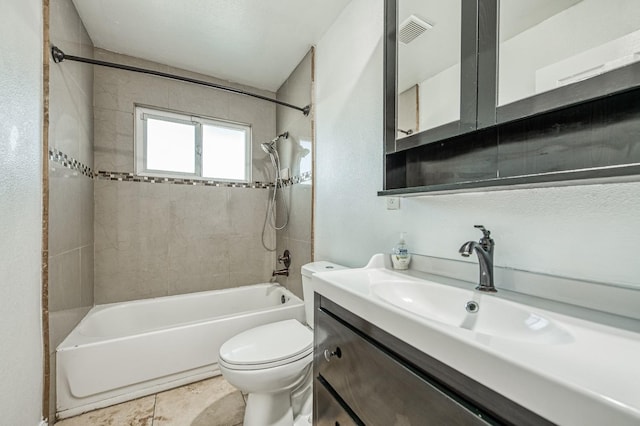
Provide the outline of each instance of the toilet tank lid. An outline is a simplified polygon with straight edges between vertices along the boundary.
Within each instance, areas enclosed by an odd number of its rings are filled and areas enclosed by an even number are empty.
[[[326,261],[317,261],[306,264],[302,266],[302,275],[308,277],[318,272],[322,272],[335,270],[348,269],[347,267],[330,262]]]

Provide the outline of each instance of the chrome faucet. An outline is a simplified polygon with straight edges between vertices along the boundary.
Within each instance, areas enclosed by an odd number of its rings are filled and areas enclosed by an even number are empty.
[[[468,257],[475,251],[478,257],[480,270],[479,284],[476,288],[476,290],[487,292],[498,292],[494,285],[493,272],[493,253],[495,244],[493,239],[490,238],[490,231],[485,228],[481,225],[475,225],[474,227],[482,231],[484,236],[478,241],[480,242],[470,241],[466,242],[460,247],[459,252],[463,257]]]

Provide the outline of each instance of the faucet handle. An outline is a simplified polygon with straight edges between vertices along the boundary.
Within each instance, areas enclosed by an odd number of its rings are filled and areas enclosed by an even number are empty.
[[[493,240],[490,236],[491,232],[482,225],[474,225],[474,227],[482,231],[483,232],[483,236],[479,241],[479,243],[485,251],[486,250],[491,256],[493,252],[494,243],[495,244]]]
[[[474,225],[474,227],[482,231],[483,233],[484,238],[490,238],[491,231],[487,229],[482,225]]]

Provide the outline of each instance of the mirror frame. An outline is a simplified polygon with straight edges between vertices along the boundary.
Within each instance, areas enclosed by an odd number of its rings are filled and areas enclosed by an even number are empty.
[[[385,0],[385,51],[384,55],[385,131],[385,152],[390,153],[408,149],[458,135],[464,134],[495,123],[495,109],[496,97],[494,69],[495,49],[490,48],[495,42],[490,39],[491,32],[486,29],[495,26],[497,22],[491,22],[491,16],[498,16],[486,7],[496,7],[497,0],[466,1],[461,0],[461,35],[460,58],[461,71],[460,76],[460,99],[459,103],[460,115],[458,120],[418,132],[400,139],[397,138],[397,101],[398,45],[396,39],[398,20],[398,4],[400,0]],[[484,88],[482,93],[477,92],[476,87]],[[478,36],[480,32],[484,33],[482,37]]]
[[[612,129],[598,141],[578,142],[574,148],[577,155],[586,158],[621,137],[627,136],[622,128],[629,123],[640,128],[640,102],[634,102],[634,98],[640,98],[640,63],[635,63],[580,82],[497,107],[499,0],[462,0],[461,77],[461,120],[397,139],[397,40],[398,0],[385,0],[384,27],[384,174],[383,189],[377,195],[394,195],[503,189],[512,185],[541,186],[570,185],[618,180],[637,180],[640,173],[640,149],[634,146],[632,158],[603,159],[592,166],[569,165],[566,169],[557,164],[565,160],[566,153],[547,152],[551,130],[562,128],[564,140],[578,139],[578,133],[608,127]],[[524,154],[522,159],[512,157],[520,150],[526,152],[526,143],[538,144],[537,151]],[[526,162],[543,164],[540,170],[532,170]],[[509,161],[520,164],[504,164]],[[626,140],[627,145],[636,143]],[[468,174],[465,169],[474,169]],[[595,114],[600,120],[592,119]]]

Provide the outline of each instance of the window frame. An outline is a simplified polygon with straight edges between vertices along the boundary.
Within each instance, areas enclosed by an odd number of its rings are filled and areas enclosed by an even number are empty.
[[[234,182],[241,182],[246,183],[251,182],[252,176],[252,126],[249,124],[192,114],[166,110],[142,105],[134,105],[134,113],[135,135],[134,140],[135,174],[139,176],[175,178],[209,181]],[[147,127],[146,120],[150,118],[163,121],[190,125],[194,126],[194,163],[194,173],[152,169],[147,168]],[[203,176],[203,127],[207,125],[226,129],[245,130],[245,148],[244,171],[245,179],[232,179]]]

